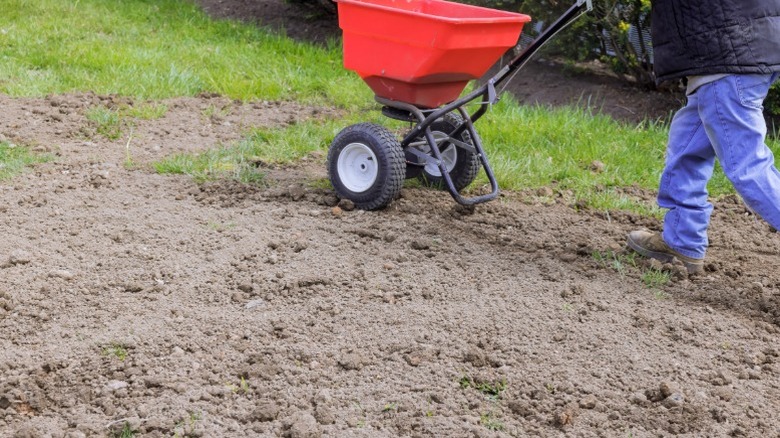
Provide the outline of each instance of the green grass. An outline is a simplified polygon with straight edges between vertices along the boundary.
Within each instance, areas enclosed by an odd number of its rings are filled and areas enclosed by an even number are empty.
[[[263,184],[265,175],[257,169],[258,162],[283,164],[292,162],[316,150],[327,150],[328,143],[343,126],[344,120],[313,120],[293,125],[285,129],[254,129],[238,142],[197,154],[177,154],[154,164],[155,169],[161,173],[184,174],[190,175],[199,181],[213,180],[219,178],[228,178],[246,183]]]
[[[382,412],[395,412],[397,411],[399,406],[397,402],[390,402],[385,404],[382,410]]]
[[[628,268],[637,268],[637,263],[636,259],[637,254],[633,252],[625,253],[618,253],[611,251],[602,252],[598,251],[594,251],[592,254],[592,258],[596,261],[599,266],[603,268],[610,268],[622,275],[624,275]]]
[[[12,144],[7,142],[0,142],[0,181],[7,180],[24,171],[25,168],[34,164],[50,161],[52,157],[48,155],[36,154],[30,151],[29,148]]]
[[[600,210],[631,210],[646,215],[661,215],[653,203],[627,195],[624,188],[633,186],[653,190],[657,189],[663,166],[668,127],[659,123],[647,123],[632,125],[616,121],[607,116],[572,107],[552,110],[545,108],[519,105],[507,95],[490,113],[476,124],[494,166],[500,186],[509,189],[532,188],[551,185],[562,190],[572,190],[581,205]],[[711,195],[716,197],[734,192],[732,186],[718,166],[708,186]],[[603,171],[593,171],[590,165],[595,161],[603,163]],[[780,144],[776,141],[769,141],[776,153],[780,152]]]
[[[664,286],[668,284],[671,280],[671,273],[666,271],[651,268],[647,270],[642,274],[641,278],[644,283],[648,287],[652,289],[656,289]]]
[[[506,390],[507,386],[506,380],[501,379],[493,382],[478,382],[468,376],[463,376],[459,381],[459,386],[463,389],[473,388],[482,393],[489,398],[494,399],[500,398],[501,394]]]
[[[0,28],[2,35],[0,42],[0,91],[14,96],[43,96],[47,94],[90,90],[99,94],[116,94],[148,99],[193,95],[203,91],[219,93],[236,99],[285,99],[345,105],[370,99],[370,94],[358,86],[359,78],[341,68],[340,48],[335,42],[326,48],[297,42],[257,27],[224,20],[211,20],[193,3],[181,0],[86,0],[74,2],[55,0],[0,0]]]
[[[132,427],[129,423],[125,422],[120,429],[113,431],[110,436],[113,438],[134,438],[137,433]]]
[[[187,437],[196,436],[194,433],[196,429],[197,424],[202,420],[202,414],[199,412],[193,412],[188,412],[188,415],[180,419],[176,424],[174,428],[174,438],[183,438]]]
[[[612,251],[601,252],[595,250],[592,254],[593,260],[602,268],[608,268],[613,270],[622,276],[626,274],[629,269],[635,269],[639,268],[641,279],[645,286],[654,291],[655,297],[660,299],[666,296],[660,289],[669,284],[671,281],[672,274],[668,271],[652,268],[641,267],[637,261],[638,254],[634,252],[622,253],[616,253]]]
[[[102,106],[96,106],[89,108],[86,112],[86,118],[95,125],[97,133],[111,140],[117,140],[122,134],[122,128],[123,122],[118,111]]]
[[[192,176],[196,181],[201,182],[223,179],[230,179],[249,184],[262,185],[265,180],[265,173],[259,170],[252,160],[252,155],[246,156],[242,154],[240,146],[228,146],[214,149],[198,154],[178,154],[162,161],[152,164],[158,173],[179,174],[186,174]]]
[[[480,424],[489,430],[494,431],[504,431],[505,427],[504,423],[500,419],[496,418],[492,412],[485,412],[480,415]]]
[[[97,134],[110,140],[116,140],[123,136],[131,131],[137,120],[150,120],[162,118],[168,111],[167,105],[147,102],[136,106],[129,106],[111,107],[99,105],[93,106],[87,109],[85,113],[86,118],[91,122],[94,127]]]
[[[126,108],[125,112],[129,117],[141,120],[155,120],[164,117],[168,110],[167,105],[160,103],[148,102]]]
[[[476,124],[502,190],[519,190],[550,186],[562,191],[569,190],[574,194],[573,204],[602,211],[617,210],[633,211],[648,216],[661,217],[663,212],[654,203],[644,198],[630,195],[629,187],[656,190],[663,165],[667,128],[659,124],[632,126],[618,122],[606,116],[575,108],[550,109],[539,107],[523,106],[506,97]],[[178,155],[165,160],[156,166],[158,171],[189,174],[201,180],[227,176],[239,180],[247,162],[289,163],[315,150],[325,151],[339,130],[354,123],[374,121],[402,134],[409,127],[403,123],[384,119],[375,111],[365,112],[349,112],[341,119],[302,122],[283,129],[254,130],[237,143],[199,155]],[[718,168],[709,186],[712,197],[733,193],[733,188]],[[488,184],[483,173],[471,187]],[[594,171],[591,165],[595,161],[603,163],[603,171]]]
[[[252,184],[265,184],[265,174],[258,170],[257,163],[290,163],[315,150],[324,151],[338,131],[355,122],[374,121],[401,132],[409,126],[380,116],[371,92],[355,73],[343,69],[340,44],[337,40],[323,47],[294,41],[252,25],[224,20],[212,20],[191,2],[180,0],[81,0],[73,3],[54,0],[0,0],[0,92],[16,96],[38,96],[69,92],[88,92],[129,96],[148,103],[130,108],[93,107],[86,113],[100,135],[110,139],[129,138],[135,120],[162,117],[168,109],[158,99],[209,92],[244,100],[288,100],[343,109],[339,118],[304,122],[277,129],[258,129],[247,132],[243,140],[199,154],[173,156],[155,164],[157,172],[187,174],[201,181],[218,178],[231,178]],[[656,190],[661,170],[668,131],[663,124],[645,123],[638,126],[616,122],[609,117],[574,108],[555,109],[521,105],[506,94],[476,125],[502,190],[531,189],[546,186],[573,194],[575,206],[600,210],[628,210],[659,217],[663,213],[649,200],[631,195],[627,187]],[[718,169],[709,186],[711,196],[733,193],[733,188]],[[219,115],[223,108],[204,109],[204,116]],[[604,166],[594,172],[590,165],[597,160]],[[780,154],[778,141],[771,141],[770,148]],[[472,187],[487,183],[483,174]],[[10,165],[0,157],[0,171]]]
[[[123,345],[119,343],[112,343],[103,347],[101,352],[103,356],[115,357],[122,361],[126,359],[129,354],[127,348]]]

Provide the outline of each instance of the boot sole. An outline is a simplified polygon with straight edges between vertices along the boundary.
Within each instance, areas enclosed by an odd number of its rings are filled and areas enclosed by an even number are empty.
[[[672,262],[675,257],[671,254],[664,252],[658,252],[649,250],[643,247],[631,238],[630,234],[627,240],[628,246],[633,250],[641,255],[646,257],[655,259],[665,263]]]
[[[703,272],[703,263],[692,263],[674,255],[666,252],[662,252],[652,251],[645,248],[632,239],[629,234],[627,241],[628,246],[633,250],[643,256],[655,259],[664,263],[671,263],[675,259],[680,260],[686,268],[689,274],[699,273]]]

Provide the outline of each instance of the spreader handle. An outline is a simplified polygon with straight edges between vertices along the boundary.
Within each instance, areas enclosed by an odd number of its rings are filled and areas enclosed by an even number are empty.
[[[555,35],[577,19],[581,15],[593,9],[592,0],[577,0],[568,10],[549,26],[515,58],[505,67],[498,72],[492,79],[496,86],[500,84],[520,68],[546,43]]]

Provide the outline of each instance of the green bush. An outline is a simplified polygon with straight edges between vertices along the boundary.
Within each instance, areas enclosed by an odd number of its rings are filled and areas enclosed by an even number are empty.
[[[633,28],[640,34],[649,30],[650,0],[593,0],[594,10],[581,17],[551,40],[545,49],[550,55],[563,57],[568,60],[579,61],[600,58],[609,65],[620,75],[630,77],[638,84],[647,88],[655,88],[655,83],[650,56],[650,48],[644,46],[644,42],[639,37],[639,48],[629,42],[629,29]],[[574,0],[461,0],[467,3],[498,9],[525,13],[531,16],[535,22],[542,22],[544,26],[549,25],[574,4]],[[524,32],[532,37],[535,32],[534,26],[528,26]]]
[[[775,84],[771,87],[770,91],[764,103],[765,113],[773,120],[780,122],[780,82]]]

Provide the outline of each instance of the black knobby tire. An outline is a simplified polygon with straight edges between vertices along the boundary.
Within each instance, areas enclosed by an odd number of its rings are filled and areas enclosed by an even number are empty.
[[[329,149],[327,166],[331,182],[339,198],[351,200],[356,207],[365,210],[375,210],[385,207],[399,195],[405,178],[405,158],[400,143],[389,130],[380,125],[369,123],[361,123],[344,128],[334,139]]]
[[[450,143],[440,145],[440,151],[449,170],[449,174],[455,188],[459,192],[472,183],[476,178],[481,168],[481,163],[478,155],[474,152],[462,148]],[[462,122],[462,117],[456,113],[448,113],[440,119],[431,124],[431,130],[435,137],[444,135],[449,136]],[[432,164],[428,164],[423,168],[418,177],[425,185],[438,188],[446,188],[446,183],[440,169]],[[464,130],[456,139],[468,144],[473,145],[469,132]],[[432,156],[430,149],[426,144],[424,152]],[[417,140],[426,140],[423,135]]]

